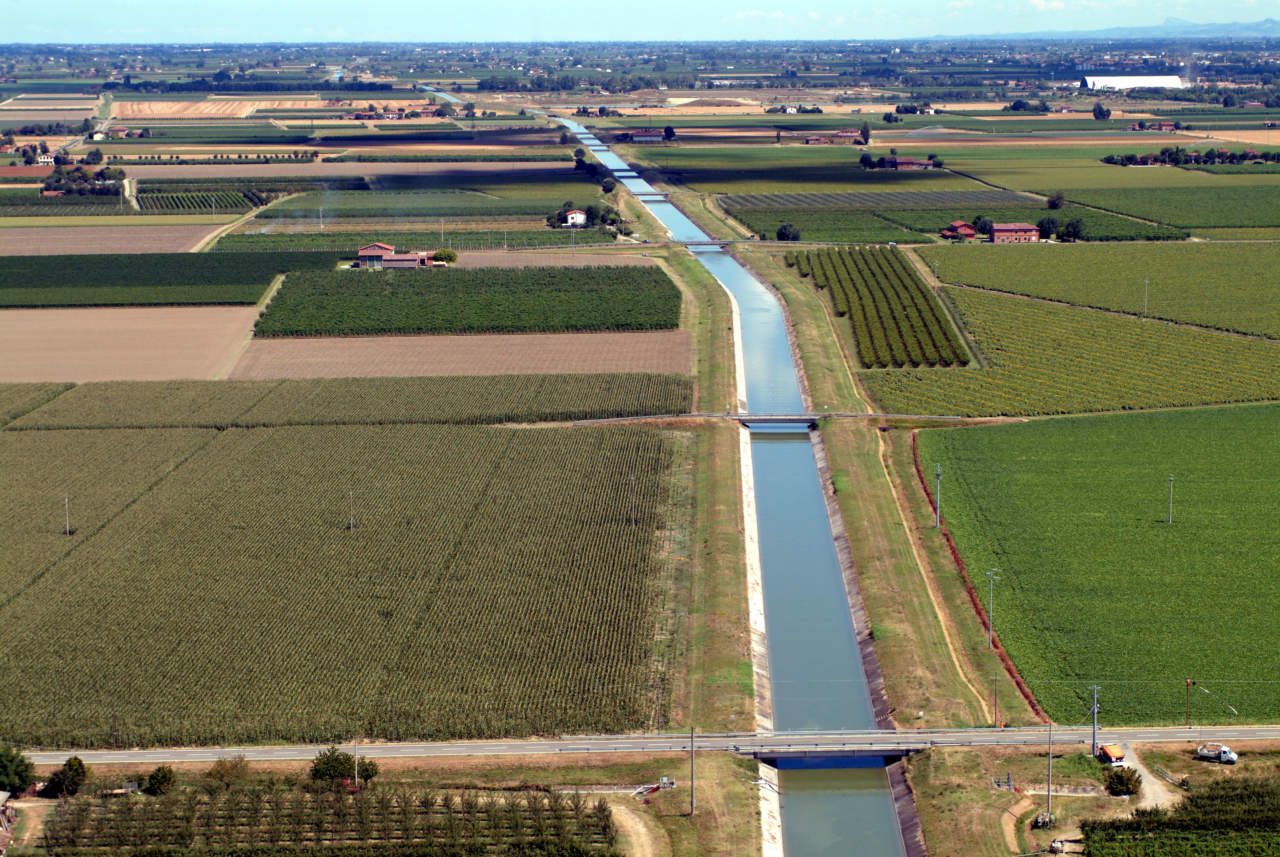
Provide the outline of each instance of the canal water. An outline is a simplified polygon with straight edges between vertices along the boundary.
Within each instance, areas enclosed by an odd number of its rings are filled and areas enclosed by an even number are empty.
[[[805,423],[751,425],[749,421],[775,731],[866,729],[876,725],[813,448]],[[694,256],[734,298],[738,309],[740,346],[746,383],[744,411],[754,415],[795,415],[806,411],[782,308],[774,294],[738,261],[711,242],[711,238],[588,130],[572,120],[560,120],[664,226],[675,241],[689,244]],[[826,769],[810,760],[779,770],[785,857],[901,857],[905,852],[883,760],[869,760],[876,767]]]

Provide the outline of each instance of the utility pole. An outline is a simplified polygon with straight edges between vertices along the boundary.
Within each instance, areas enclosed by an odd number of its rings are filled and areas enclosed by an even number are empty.
[[[1148,316],[1149,294],[1149,277],[1144,278],[1144,304],[1143,315]]]
[[[1091,708],[1092,722],[1091,755],[1096,757],[1098,752],[1097,731],[1097,725],[1098,705],[1097,698],[1099,687],[1097,684],[1091,686],[1092,694],[1092,704]]]
[[[994,634],[994,616],[993,609],[994,587],[994,582],[999,579],[998,568],[985,572],[989,582],[988,617],[988,636],[989,650],[994,650],[993,638]]]
[[[690,804],[690,816],[693,816],[696,807],[695,792],[695,741],[694,728],[691,724],[690,729],[690,784],[689,788]]]
[[[356,790],[359,791],[359,769],[358,765],[359,761],[359,757],[353,753],[354,783]]]
[[[1191,677],[1189,675],[1185,680],[1185,693],[1186,697],[1185,708],[1185,725],[1188,729],[1190,725],[1190,695],[1191,688],[1194,683]]]
[[[942,470],[941,463],[935,465],[935,528],[940,528],[941,512],[941,492]]]
[[[1048,822],[1052,824],[1052,771],[1053,745],[1052,720],[1050,720],[1048,726],[1048,766],[1047,779],[1046,802],[1046,812]]]
[[[65,525],[65,529],[64,531],[66,536],[70,536],[72,534],[69,510],[69,495],[64,498]]]
[[[349,511],[348,528],[349,531],[354,531],[356,524],[354,516],[354,511],[353,490],[349,490],[348,495],[348,507]]]
[[[1168,474],[1168,509],[1167,524],[1171,525],[1173,521],[1174,499],[1174,474]]]

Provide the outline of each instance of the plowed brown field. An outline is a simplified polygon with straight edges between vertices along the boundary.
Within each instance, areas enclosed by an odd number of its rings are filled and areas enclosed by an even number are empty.
[[[236,379],[257,379],[471,375],[514,374],[644,372],[689,374],[692,370],[692,341],[687,331],[650,332],[450,336],[409,336],[254,339],[230,375]]]
[[[293,164],[261,164],[228,162],[224,164],[194,165],[129,165],[128,176],[136,179],[159,178],[184,178],[245,176],[250,177],[356,176],[395,174],[497,174],[547,170],[567,172],[564,162],[518,162],[424,162],[406,163],[384,162],[350,162],[346,163],[312,162]]]
[[[73,226],[50,228],[20,226],[0,229],[0,255],[57,255],[80,254],[185,252],[191,250],[210,233],[222,226],[197,224],[191,225],[148,226]]]
[[[0,309],[0,382],[213,379],[224,375],[246,342],[258,313],[258,307],[115,307],[109,308],[25,309]]]

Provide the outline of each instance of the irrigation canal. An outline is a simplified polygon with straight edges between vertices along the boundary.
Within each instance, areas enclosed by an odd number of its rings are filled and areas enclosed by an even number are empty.
[[[768,288],[586,128],[570,119],[559,120],[669,231],[673,241],[684,244],[734,299],[740,408],[749,431],[775,731],[874,729],[878,726],[851,613],[808,424],[770,421],[752,425],[750,416],[801,414],[807,411],[781,305]],[[883,758],[778,759],[783,848],[786,857],[849,855],[856,857],[901,857],[907,852]]]

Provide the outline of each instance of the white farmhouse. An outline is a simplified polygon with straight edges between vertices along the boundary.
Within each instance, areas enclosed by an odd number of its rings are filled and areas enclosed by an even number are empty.
[[[587,216],[585,211],[577,209],[573,209],[566,213],[565,226],[572,228],[584,228],[587,224]]]

